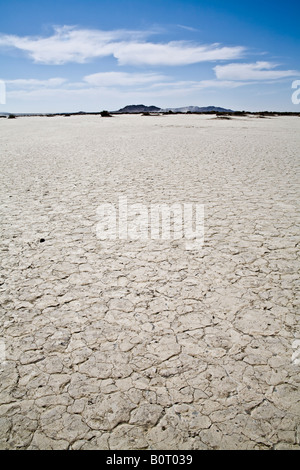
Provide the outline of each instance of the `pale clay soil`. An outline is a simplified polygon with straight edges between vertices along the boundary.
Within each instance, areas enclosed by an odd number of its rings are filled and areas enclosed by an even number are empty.
[[[275,117],[268,119],[241,117],[226,121],[207,116],[118,116],[106,119],[99,116],[0,119],[1,177],[0,183],[1,201],[0,426],[0,449],[300,449],[299,400],[300,346],[298,285],[300,122],[298,117]],[[196,203],[205,205],[205,242],[201,249],[188,251],[183,240],[99,240],[96,235],[97,207],[104,202],[116,204],[122,194],[131,203]]]

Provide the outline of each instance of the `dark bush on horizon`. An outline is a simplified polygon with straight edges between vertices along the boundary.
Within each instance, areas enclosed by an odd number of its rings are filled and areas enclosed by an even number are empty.
[[[231,120],[232,118],[230,116],[226,115],[217,115],[215,119],[227,120]]]
[[[7,118],[8,119],[14,119],[17,117],[13,114],[9,114]]]
[[[104,110],[100,113],[101,117],[112,117],[112,115],[106,110]]]

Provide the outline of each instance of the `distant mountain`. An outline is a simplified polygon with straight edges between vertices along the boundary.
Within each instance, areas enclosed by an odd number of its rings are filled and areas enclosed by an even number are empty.
[[[176,108],[170,108],[162,109],[155,106],[146,106],[142,104],[136,105],[128,105],[115,112],[120,113],[133,113],[156,112],[169,112],[169,111],[181,113],[185,113],[190,112],[195,113],[218,112],[234,112],[230,109],[226,109],[221,107],[210,106],[206,107],[191,106]]]
[[[116,112],[123,113],[134,113],[153,112],[157,112],[161,109],[155,106],[146,106],[142,104],[138,104],[140,105],[128,105]]]
[[[227,109],[219,107],[211,106],[205,107],[191,106],[187,106],[189,107],[173,108],[168,108],[162,111],[182,112],[183,113],[189,112],[196,113],[215,112],[234,112],[230,109]]]

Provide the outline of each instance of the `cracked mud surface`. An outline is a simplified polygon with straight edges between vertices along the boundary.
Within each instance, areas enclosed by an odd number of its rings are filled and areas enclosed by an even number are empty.
[[[0,336],[3,360],[0,366],[0,449],[299,449],[299,378],[300,362],[294,347],[299,344],[299,298],[296,293],[299,282],[299,174],[300,118],[282,117],[261,120],[252,117],[225,121],[192,115],[155,117],[119,116],[108,120],[95,117],[24,118],[0,121],[1,171],[1,291]],[[205,204],[205,244],[200,251],[187,251],[182,240],[135,241],[129,240],[101,241],[96,237],[97,208],[102,202],[117,203],[119,195],[127,196],[129,202],[156,203],[191,202]]]

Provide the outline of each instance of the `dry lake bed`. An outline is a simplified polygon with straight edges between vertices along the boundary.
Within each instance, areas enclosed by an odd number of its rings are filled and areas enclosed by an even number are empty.
[[[252,115],[224,120],[207,115],[131,116],[119,115],[108,119],[99,116],[33,117],[0,120],[1,267],[0,324],[0,449],[196,449],[300,449],[300,378],[299,283],[299,220],[300,117],[276,117],[261,119]],[[96,235],[102,204],[117,205],[120,199],[146,207],[162,204],[190,204],[204,206],[204,243],[196,249],[187,249],[186,240],[181,237],[139,239],[120,237],[108,225],[107,240]]]

